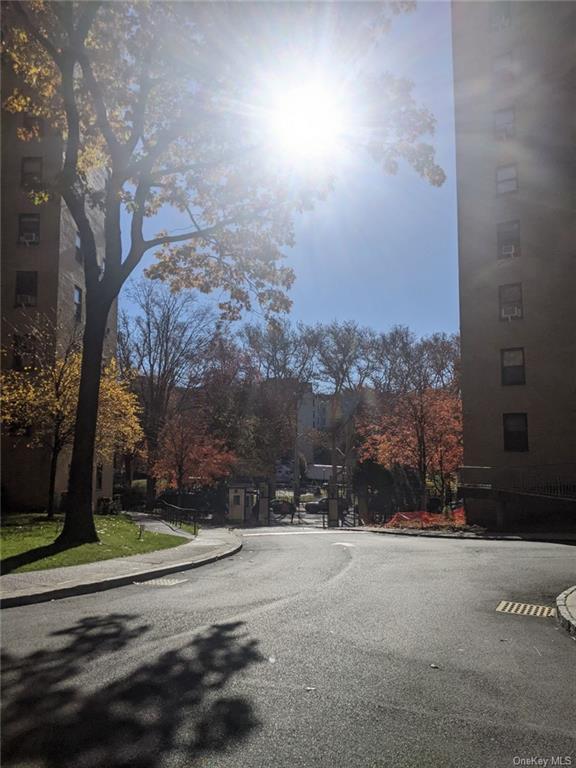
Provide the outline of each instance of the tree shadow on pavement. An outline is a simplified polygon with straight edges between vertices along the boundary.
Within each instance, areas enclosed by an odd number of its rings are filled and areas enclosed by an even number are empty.
[[[151,662],[144,664],[98,689],[82,687],[74,677],[84,672],[89,663],[106,654],[120,651],[148,630],[147,626],[128,626],[139,617],[122,614],[85,618],[75,626],[52,634],[70,639],[62,649],[38,651],[24,657],[3,656],[2,674],[3,684],[3,766],[33,765],[37,768],[156,768],[171,758],[186,766],[203,753],[224,750],[243,739],[259,725],[250,702],[246,698],[222,696],[224,687],[235,673],[262,659],[256,648],[257,643],[241,633],[242,622],[214,625],[179,649],[167,651]]]

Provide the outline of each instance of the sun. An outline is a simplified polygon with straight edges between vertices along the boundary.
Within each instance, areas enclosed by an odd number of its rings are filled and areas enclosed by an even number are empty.
[[[286,87],[275,87],[272,107],[268,113],[268,126],[271,140],[279,152],[291,159],[312,160],[326,158],[338,151],[343,141],[345,127],[341,110],[333,90],[319,81]]]

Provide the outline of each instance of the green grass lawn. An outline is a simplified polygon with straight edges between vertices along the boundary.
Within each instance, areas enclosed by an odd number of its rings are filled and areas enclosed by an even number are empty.
[[[44,515],[5,515],[0,528],[0,541],[2,564],[2,572],[9,571],[14,573],[81,564],[169,548],[185,543],[188,539],[178,536],[144,531],[140,540],[140,528],[124,515],[110,516],[96,516],[95,520],[100,542],[58,551],[50,547],[62,529],[63,517],[58,515],[55,520],[49,522]],[[6,561],[10,558],[17,558],[21,555],[23,561],[27,559],[25,554],[42,547],[47,547],[46,554],[39,551],[32,561],[19,565],[17,560]]]

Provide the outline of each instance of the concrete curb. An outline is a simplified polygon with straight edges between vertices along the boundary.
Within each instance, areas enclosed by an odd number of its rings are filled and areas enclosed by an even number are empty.
[[[554,536],[554,534],[546,535],[522,536],[510,534],[479,534],[468,532],[449,532],[413,529],[380,529],[357,527],[359,528],[340,528],[336,530],[351,532],[354,531],[379,534],[380,535],[406,536],[453,539],[509,541],[525,541],[563,543],[563,542],[576,541],[576,534],[570,534],[564,538],[562,534]]]
[[[0,599],[0,609],[16,607],[98,592],[132,584],[136,581],[144,581],[184,570],[192,569],[215,562],[235,554],[242,549],[243,543],[241,539],[237,544],[224,550],[192,560],[169,565],[116,577],[109,578],[104,580],[77,584],[67,587],[30,594],[8,597]]]
[[[557,614],[557,619],[561,626],[564,627],[576,640],[576,617],[572,615],[567,606],[567,600],[570,595],[576,591],[576,584],[563,592],[556,598]]]

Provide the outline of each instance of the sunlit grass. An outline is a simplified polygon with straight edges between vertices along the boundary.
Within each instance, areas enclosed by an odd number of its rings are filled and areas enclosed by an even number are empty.
[[[82,564],[170,548],[184,543],[189,540],[176,535],[154,533],[146,531],[140,532],[140,528],[124,515],[116,516],[95,516],[96,527],[100,539],[99,543],[86,544],[50,554],[35,561],[15,568],[12,572],[22,572]],[[34,549],[51,545],[62,530],[63,520],[60,516],[51,522],[41,515],[5,515],[0,530],[0,544],[2,561],[20,555]]]

